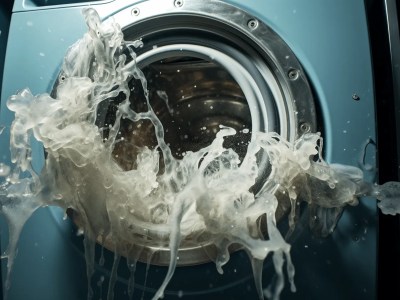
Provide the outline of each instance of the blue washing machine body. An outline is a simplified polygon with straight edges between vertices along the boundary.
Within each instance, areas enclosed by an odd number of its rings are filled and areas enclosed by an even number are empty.
[[[248,12],[272,28],[290,47],[302,65],[312,86],[320,112],[319,120],[323,123],[326,161],[358,166],[363,156],[363,145],[370,139],[375,140],[375,115],[373,82],[365,6],[362,0],[347,1],[293,0],[256,0],[242,1],[232,0],[227,2]],[[118,14],[126,10],[130,10],[141,1],[112,0],[83,3],[79,1],[64,1],[16,0],[14,6],[8,40],[1,97],[1,123],[7,127],[0,138],[1,158],[7,161],[9,157],[8,150],[9,128],[13,117],[6,107],[7,98],[27,86],[34,94],[51,92],[67,49],[85,33],[86,27],[80,10],[89,5],[98,10],[103,20],[114,15],[118,23]],[[349,207],[342,216],[335,232],[326,239],[313,238],[306,227],[300,232],[291,249],[296,270],[297,293],[291,293],[286,287],[281,299],[376,299],[376,263],[377,219],[375,202],[366,200],[356,207]],[[37,211],[26,224],[19,241],[18,254],[12,275],[8,300],[33,299],[52,300],[86,299],[87,283],[81,237],[77,237],[73,227],[68,220],[63,220],[63,212],[53,208],[42,208]],[[235,253],[226,267],[225,275],[220,277],[210,264],[179,268],[167,290],[167,298],[185,297],[189,299],[257,299],[248,259],[243,253]],[[145,264],[138,264],[134,299],[150,298],[165,274],[165,268],[151,266],[148,270]],[[102,267],[98,266],[91,283],[98,299],[104,296],[112,255],[107,253],[108,263]],[[126,270],[120,270],[121,274],[117,282],[115,299],[128,299]],[[38,144],[33,147],[35,168],[39,170],[44,160],[42,146]],[[1,219],[2,252],[7,244],[7,224]],[[366,158],[371,165],[375,165],[374,148],[368,147]],[[271,281],[273,272],[267,261],[264,272],[265,282]],[[5,275],[6,261],[2,261],[3,281]],[[359,97],[359,102],[353,99],[354,93]],[[365,175],[373,181],[373,173]]]

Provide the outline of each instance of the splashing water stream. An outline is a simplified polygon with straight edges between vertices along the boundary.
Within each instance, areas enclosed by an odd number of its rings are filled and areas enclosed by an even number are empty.
[[[27,88],[8,100],[8,108],[16,114],[11,129],[10,146],[13,167],[0,163],[0,176],[5,178],[0,187],[0,207],[9,224],[10,237],[8,249],[2,257],[8,259],[7,290],[10,284],[10,277],[19,235],[25,222],[37,208],[50,205],[72,210],[76,221],[85,234],[84,244],[88,278],[94,273],[94,241],[108,241],[115,253],[127,254],[138,245],[155,242],[170,248],[170,262],[166,278],[152,299],[161,299],[176,267],[179,247],[188,236],[199,244],[212,244],[218,249],[215,261],[217,270],[222,274],[222,268],[229,260],[229,245],[240,244],[250,256],[258,294],[278,299],[284,285],[284,264],[291,289],[295,292],[294,277],[295,272],[290,255],[290,247],[278,229],[275,215],[279,204],[276,194],[285,193],[290,201],[289,225],[292,231],[296,223],[300,201],[306,201],[317,216],[310,223],[312,229],[324,235],[331,233],[344,206],[358,204],[358,197],[369,195],[379,199],[378,205],[385,214],[400,214],[400,184],[394,181],[380,186],[364,182],[362,170],[354,167],[328,164],[321,157],[322,139],[318,133],[307,133],[291,144],[275,133],[253,133],[245,157],[241,159],[235,151],[224,147],[224,138],[237,134],[234,129],[222,126],[211,144],[195,152],[188,151],[181,159],[175,159],[164,139],[164,130],[150,103],[146,79],[136,63],[134,49],[141,46],[141,41],[125,42],[120,27],[112,21],[102,23],[94,9],[85,9],[84,14],[89,30],[84,37],[70,48],[65,58],[54,98],[47,94],[33,96]],[[126,171],[114,160],[114,151],[119,142],[121,120],[129,120],[134,123],[146,120],[152,123],[157,141],[157,147],[137,147],[137,157],[132,157],[135,168]],[[113,124],[104,129],[96,123],[101,105],[120,99]],[[131,89],[128,85],[129,80],[139,80],[143,87],[147,110],[140,113],[132,109]],[[261,280],[263,262],[270,253],[278,279],[273,288],[263,291]],[[32,138],[42,143],[46,153],[45,164],[39,174],[33,171],[30,142]],[[251,190],[259,175],[258,157],[261,152],[268,158],[271,171],[262,188],[257,191]],[[119,256],[116,255],[108,291],[108,299],[112,299]],[[128,264],[134,273],[136,259],[131,258]],[[88,285],[88,300],[94,294]],[[260,228],[261,220],[265,221],[265,231]],[[168,105],[167,95],[163,93],[163,98]]]

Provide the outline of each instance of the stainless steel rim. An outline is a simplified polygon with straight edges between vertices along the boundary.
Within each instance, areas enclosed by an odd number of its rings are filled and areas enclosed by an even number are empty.
[[[316,129],[316,115],[312,92],[303,69],[289,46],[268,26],[245,11],[222,1],[210,0],[205,1],[187,0],[169,0],[167,1],[145,1],[120,11],[113,16],[123,29],[126,40],[142,39],[145,46],[138,50],[137,60],[140,67],[145,67],[161,59],[177,56],[192,57],[215,62],[232,75],[244,93],[251,115],[252,131],[276,131],[287,140],[294,141],[299,135]],[[207,262],[215,258],[215,248],[206,242],[195,244],[188,243],[180,248],[178,265],[192,265]],[[141,251],[138,259],[146,261],[149,253],[153,253],[151,264],[168,265],[170,260],[169,248],[156,245],[139,245]],[[260,164],[263,165],[259,185],[262,185],[262,178],[268,175],[267,167],[264,158],[260,158]],[[284,209],[279,211],[277,220],[285,213]],[[112,244],[106,241],[105,246],[113,250]],[[137,256],[137,253],[120,253],[129,256]]]

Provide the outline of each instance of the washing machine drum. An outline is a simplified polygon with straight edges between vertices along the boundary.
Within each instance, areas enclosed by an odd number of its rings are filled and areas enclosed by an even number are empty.
[[[245,156],[248,142],[253,139],[256,132],[277,132],[285,139],[292,142],[305,132],[314,132],[317,128],[315,106],[311,89],[304,71],[292,50],[272,29],[246,12],[223,2],[190,1],[184,2],[177,0],[174,8],[152,7],[145,1],[131,10],[128,18],[118,19],[118,13],[113,17],[122,24],[125,41],[141,40],[143,45],[135,50],[137,63],[147,79],[147,86],[142,87],[143,81],[133,78],[129,83],[131,90],[131,108],[137,112],[148,110],[145,94],[149,95],[151,106],[163,125],[165,133],[165,140],[176,158],[181,158],[185,152],[198,150],[212,143],[220,125],[232,127],[239,133],[234,136],[226,138],[224,147],[234,149],[241,159]],[[121,168],[128,171],[135,168],[134,158],[140,146],[156,147],[157,141],[152,123],[145,120],[134,122],[122,119],[120,129],[121,141],[115,145],[114,156]],[[199,244],[185,238],[180,244],[178,265],[194,265],[212,260],[216,250],[206,240]],[[168,265],[170,261],[168,242],[159,240],[155,237],[143,236],[139,259],[147,261],[150,253],[157,252],[152,257],[151,264]],[[105,101],[99,105],[96,123],[99,128],[104,128],[103,135],[107,138],[109,125],[115,122],[118,105],[126,99],[117,97],[109,101]],[[253,190],[259,189],[268,175],[269,170],[267,157],[259,157],[259,175]],[[277,209],[277,220],[284,215],[290,205],[286,204]],[[102,241],[107,248],[113,249],[112,245]],[[134,137],[136,147],[131,146]],[[78,223],[80,218],[75,216]]]

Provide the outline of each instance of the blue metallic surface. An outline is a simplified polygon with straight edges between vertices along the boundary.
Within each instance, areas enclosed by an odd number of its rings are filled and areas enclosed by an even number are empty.
[[[362,151],[361,145],[369,138],[375,139],[375,125],[374,96],[368,34],[363,0],[346,1],[294,0],[258,0],[232,1],[227,2],[242,8],[270,26],[281,36],[292,49],[303,66],[316,93],[316,98],[321,109],[324,126],[324,139],[327,161],[357,165]],[[312,238],[307,230],[300,231],[292,250],[296,273],[297,293],[293,294],[286,289],[281,299],[375,299],[376,247],[376,210],[374,201],[363,201],[359,206],[347,209],[340,221],[338,228],[332,236],[323,240]],[[34,94],[51,91],[64,55],[68,47],[83,35],[86,29],[81,13],[83,5],[78,3],[68,5],[44,6],[36,5],[44,1],[19,0],[15,3],[9,35],[1,98],[1,124],[10,125],[13,117],[5,106],[7,98],[22,88],[29,87]],[[10,300],[29,299],[86,299],[86,275],[80,240],[73,235],[71,226],[58,210],[40,209],[27,223],[21,237],[10,293]],[[257,299],[247,260],[242,254],[236,254],[226,268],[227,275],[220,277],[211,265],[179,269],[169,288],[172,294],[176,295],[180,289],[191,299],[203,298],[212,299]],[[136,1],[99,1],[93,4],[105,18],[138,2]],[[154,289],[165,274],[165,269],[152,267],[146,285]],[[3,159],[9,157],[6,149],[8,134],[7,130],[0,138],[0,154]],[[137,292],[136,297],[140,298],[146,266],[139,266]],[[38,170],[43,162],[43,151],[38,144],[34,154]],[[125,299],[126,288],[121,275],[116,299]],[[2,252],[7,242],[6,223],[1,219]],[[272,273],[267,263],[265,274],[267,283]],[[355,93],[360,96],[361,101],[354,101],[351,96]],[[374,153],[370,153],[369,161],[375,163]],[[100,275],[96,275],[93,282],[95,287]],[[6,262],[2,263],[3,276]],[[194,291],[199,291],[199,296],[194,295]],[[145,293],[146,299],[152,295]]]

